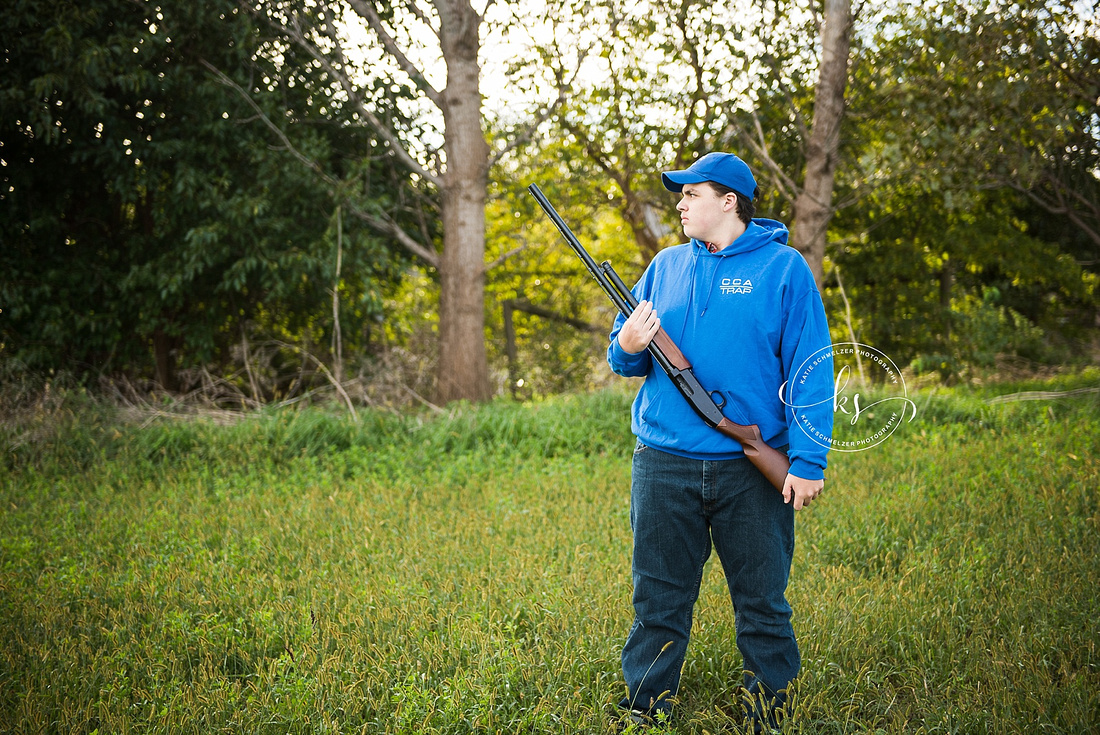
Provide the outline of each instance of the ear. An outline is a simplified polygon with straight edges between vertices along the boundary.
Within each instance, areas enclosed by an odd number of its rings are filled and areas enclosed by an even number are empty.
[[[736,194],[731,192],[724,195],[723,208],[724,211],[728,211],[732,210],[735,214],[739,215],[739,211]]]

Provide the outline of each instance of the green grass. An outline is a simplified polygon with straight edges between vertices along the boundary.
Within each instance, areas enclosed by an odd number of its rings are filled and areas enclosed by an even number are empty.
[[[8,432],[0,476],[0,732],[513,733],[610,733],[607,706],[622,696],[618,651],[630,623],[628,394],[610,391],[522,406],[501,402],[432,418],[363,414],[359,423],[319,409],[257,415],[227,426],[196,420],[127,425],[89,404],[23,419]],[[989,405],[993,395],[1026,390],[1067,390],[1099,384],[1092,372],[1049,383],[919,393],[920,416],[879,448],[834,456],[825,498],[798,518],[798,547],[790,591],[804,660],[790,733],[1081,733],[1100,723],[1100,572],[1100,396]],[[727,714],[741,673],[729,603],[719,567],[712,562],[705,577],[683,681],[677,733],[740,733]]]

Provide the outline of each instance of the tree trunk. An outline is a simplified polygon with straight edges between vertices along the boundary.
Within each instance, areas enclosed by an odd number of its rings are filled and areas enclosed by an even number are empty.
[[[844,113],[852,21],[851,0],[826,0],[822,36],[822,48],[818,82],[815,90],[814,113],[810,137],[806,149],[805,182],[794,204],[794,221],[790,244],[801,252],[809,264],[820,290],[823,279],[823,267],[828,225],[833,213],[832,198],[837,164],[841,122]]]
[[[478,61],[480,18],[467,0],[437,0],[436,6],[440,16],[440,44],[447,67],[447,84],[441,95],[445,129],[446,172],[443,176],[442,199],[443,251],[439,262],[441,283],[439,323],[439,361],[437,371],[437,402],[444,403],[455,400],[485,401],[491,397],[484,335],[484,288],[485,210],[487,193],[489,148],[481,126],[480,70]]]
[[[624,188],[624,201],[625,205],[622,209],[622,214],[633,232],[636,242],[642,254],[644,263],[648,265],[661,249],[661,224],[647,203],[643,201],[631,190]]]
[[[179,387],[175,366],[175,351],[177,340],[159,328],[153,331],[152,340],[154,352],[156,375],[156,381],[164,391],[171,393],[178,393]]]
[[[953,260],[946,260],[940,273],[940,308],[944,318],[943,338],[948,345],[951,335],[952,320],[951,301],[955,277],[955,264]]]

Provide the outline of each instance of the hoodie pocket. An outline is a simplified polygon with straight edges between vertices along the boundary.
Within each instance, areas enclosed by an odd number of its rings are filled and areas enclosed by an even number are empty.
[[[662,420],[662,417],[668,413],[666,402],[668,398],[665,391],[655,390],[651,391],[643,391],[641,395],[642,399],[639,409],[638,416],[639,420],[659,435],[664,435],[666,431],[665,424],[668,419]],[[675,398],[679,400],[684,400],[677,394]]]

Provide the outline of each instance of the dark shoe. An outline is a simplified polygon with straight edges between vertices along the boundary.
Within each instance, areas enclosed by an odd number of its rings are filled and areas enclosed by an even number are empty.
[[[655,720],[646,713],[640,710],[630,709],[630,710],[620,707],[614,707],[612,711],[612,716],[615,722],[615,731],[619,733],[636,733],[647,729],[651,727],[655,724]]]
[[[671,733],[672,716],[668,709],[659,709],[653,712],[646,712],[641,710],[616,707],[616,731],[620,733],[639,733],[643,732],[666,733]]]

